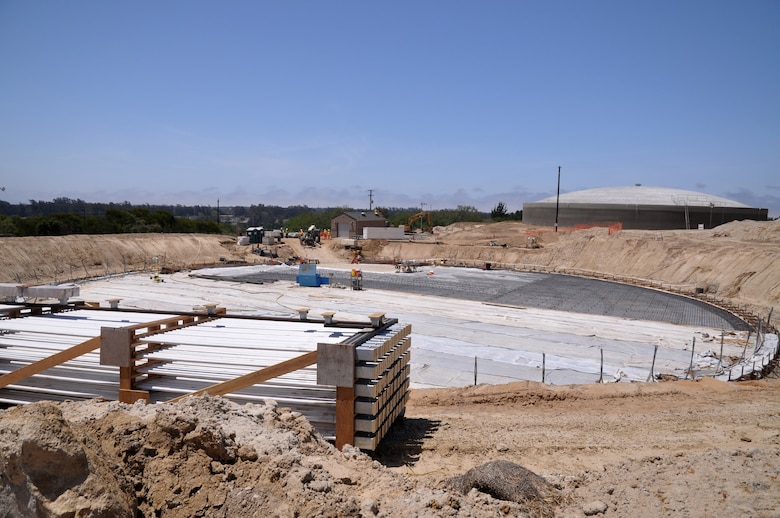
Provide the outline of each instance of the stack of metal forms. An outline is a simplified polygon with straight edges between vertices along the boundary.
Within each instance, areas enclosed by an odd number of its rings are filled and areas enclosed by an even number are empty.
[[[350,443],[364,450],[374,450],[393,422],[404,412],[409,390],[411,327],[377,314],[371,317],[371,324],[356,322],[341,323],[329,321],[230,316],[201,313],[197,315],[128,311],[122,309],[17,305],[0,306],[0,403],[13,405],[42,400],[118,399],[122,388],[122,365],[104,362],[108,336],[117,331],[139,329],[127,354],[132,364],[132,392],[143,393],[151,403],[160,403],[267,369],[274,369],[288,360],[311,357],[307,365],[224,395],[237,403],[273,399],[281,406],[302,413],[325,438],[334,439],[341,424],[348,423],[340,444]],[[339,367],[345,374],[338,383],[323,382],[322,373],[327,357],[318,353],[321,347],[340,347],[347,353]],[[338,402],[345,411],[337,411]]]
[[[48,368],[36,374],[13,380],[12,384],[0,383],[0,404],[11,405],[24,404],[42,400],[85,400],[98,398],[117,399],[119,388],[119,368],[111,366],[101,365],[99,352],[100,342],[96,340],[91,350],[61,363],[55,356],[100,336],[102,328],[118,328],[173,316],[172,314],[157,314],[84,310],[74,310],[62,312],[53,311],[54,306],[32,305],[0,305],[0,381],[38,362],[50,362]]]
[[[355,348],[355,433],[354,446],[367,450],[374,450],[395,420],[403,414],[407,402],[410,379],[410,368],[411,326],[398,324],[384,330],[364,343]]]
[[[348,339],[355,339],[361,329],[324,325],[320,322],[256,320],[225,317],[202,324],[144,338],[138,341],[149,346],[144,349],[137,348],[136,359],[146,361],[138,370],[147,377],[134,388],[149,391],[152,402],[160,402],[242,376],[316,350],[319,343],[338,343]],[[280,407],[288,407],[305,415],[323,436],[330,438],[335,435],[335,387],[317,384],[317,365],[315,364],[229,394],[224,397],[239,402],[256,402],[268,399],[276,401]]]

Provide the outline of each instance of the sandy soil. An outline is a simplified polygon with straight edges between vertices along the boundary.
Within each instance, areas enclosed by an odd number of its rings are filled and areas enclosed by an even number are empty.
[[[552,387],[534,383],[413,391],[404,419],[393,429],[373,459],[350,448],[341,453],[319,439],[305,420],[272,404],[239,409],[217,398],[159,408],[126,407],[117,403],[39,404],[0,413],[0,507],[9,516],[44,515],[67,516],[657,516],[780,516],[780,380],[773,378],[732,384],[714,381]],[[454,225],[410,242],[369,243],[362,252],[367,261],[442,260],[452,263],[519,263],[608,273],[698,287],[765,314],[780,301],[780,221],[763,223],[736,222],[708,231],[643,232],[630,230],[609,236],[605,229],[540,234],[541,248],[527,248],[527,227],[515,223]],[[0,238],[0,282],[44,282],[149,267],[151,256],[167,267],[186,268],[199,264],[265,260],[225,238],[210,236],[131,236]],[[543,477],[549,487],[530,493],[530,476],[503,477],[516,491],[496,492],[486,482],[465,494],[453,489],[450,479],[492,460],[511,461]],[[278,255],[317,258],[321,263],[347,264],[352,254],[336,241],[308,250],[291,241]],[[528,501],[510,496],[534,493]]]
[[[414,390],[404,423],[386,438],[379,453],[381,460],[397,471],[432,483],[495,458],[513,461],[547,478],[571,498],[562,515],[579,517],[587,504],[596,501],[606,503],[608,516],[777,516],[780,511],[776,497],[780,488],[780,380],[775,379],[736,384],[709,380],[653,384],[626,384],[553,387],[530,383],[476,387],[453,390]]]
[[[555,233],[514,222],[487,224],[467,223],[435,228],[435,235],[419,234],[412,240],[394,242],[368,241],[362,243],[363,269],[368,261],[445,261],[450,264],[481,265],[488,261],[497,266],[536,266],[557,270],[592,272],[658,281],[674,285],[702,288],[712,294],[764,312],[780,303],[780,221],[760,222],[731,222],[711,230],[683,231],[649,231],[627,230],[610,235],[605,227]],[[250,264],[269,262],[270,258],[253,254],[249,246],[236,246],[236,239],[224,236],[169,234],[126,234],[122,235],[12,238],[0,237],[0,282],[42,284],[152,268],[155,256],[161,268],[186,269],[207,265],[246,262]],[[296,239],[287,239],[283,245],[272,247],[282,261],[300,257],[317,259],[322,263],[348,264],[354,255],[338,239],[327,241],[317,248],[303,248]],[[528,248],[529,231],[535,234],[539,248]]]

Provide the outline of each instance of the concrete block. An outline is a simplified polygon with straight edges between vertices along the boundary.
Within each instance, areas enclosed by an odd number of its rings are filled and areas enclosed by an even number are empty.
[[[77,296],[80,294],[80,287],[77,285],[72,284],[68,285],[51,285],[27,286],[24,290],[24,297],[45,298],[49,298],[58,299],[62,304],[66,303],[69,298]]]
[[[131,329],[123,328],[101,327],[100,365],[123,367],[130,367],[132,358],[131,347],[133,332]]]
[[[334,343],[319,343],[317,350],[317,384],[326,385],[332,385],[344,387],[351,387],[354,385],[355,373],[355,366],[354,345],[350,344]]]

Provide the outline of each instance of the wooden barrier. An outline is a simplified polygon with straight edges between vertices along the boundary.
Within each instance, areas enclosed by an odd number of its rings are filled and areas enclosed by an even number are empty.
[[[49,369],[99,348],[101,343],[100,337],[95,337],[85,341],[80,344],[57,353],[43,359],[17,369],[0,377],[0,388],[16,383],[24,379]]]
[[[125,403],[133,403],[138,400],[150,401],[150,395],[148,390],[142,390],[138,388],[139,384],[150,379],[154,375],[143,371],[155,361],[143,358],[138,352],[149,353],[160,345],[140,342],[141,339],[161,333],[196,325],[216,319],[226,311],[222,308],[221,310],[209,310],[206,315],[193,314],[176,316],[119,328],[109,327],[101,327],[100,348],[100,364],[119,367],[120,377],[118,400]]]

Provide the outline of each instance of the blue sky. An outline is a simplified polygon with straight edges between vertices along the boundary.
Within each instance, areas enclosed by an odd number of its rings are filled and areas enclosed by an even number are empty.
[[[0,187],[0,199],[13,203],[66,197],[98,202],[246,205],[255,204],[368,207],[370,189],[376,206],[436,209],[467,205],[488,211],[502,200],[510,211],[556,193],[558,165],[562,167],[561,192],[638,183],[698,191],[769,209],[773,218],[780,214],[780,1],[424,1],[75,1],[0,0]]]

